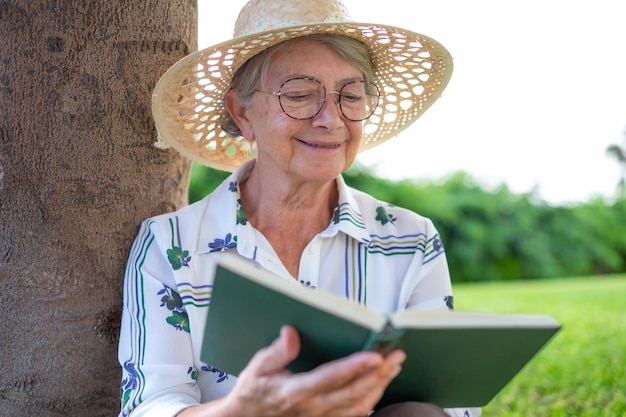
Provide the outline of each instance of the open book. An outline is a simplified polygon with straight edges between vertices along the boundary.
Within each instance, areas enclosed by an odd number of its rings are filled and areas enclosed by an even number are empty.
[[[443,407],[479,407],[485,405],[528,363],[561,327],[555,320],[547,316],[468,313],[441,311],[402,311],[387,317],[356,303],[322,291],[308,288],[296,282],[289,282],[232,255],[225,255],[217,268],[200,359],[209,365],[237,376],[257,350],[267,346],[278,336],[281,326],[289,323],[299,331],[302,349],[298,357],[288,368],[293,372],[308,371],[323,363],[362,350],[376,350],[384,353],[396,347],[405,350],[407,357],[400,375],[390,384],[379,405],[408,400],[431,402]]]

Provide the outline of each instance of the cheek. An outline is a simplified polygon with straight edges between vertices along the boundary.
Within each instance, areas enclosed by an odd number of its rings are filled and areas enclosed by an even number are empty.
[[[359,122],[361,123],[356,123],[352,126],[349,127],[350,137],[350,141],[348,145],[350,148],[351,152],[357,153],[360,147],[363,137],[363,123]]]
[[[363,136],[363,132],[362,125],[350,129],[350,140],[347,145],[346,158],[346,164],[348,168],[353,164],[356,158],[360,148],[362,142]]]
[[[250,141],[257,141],[267,136],[269,131],[283,123],[281,117],[283,113],[277,100],[271,97],[268,99],[256,99],[250,104],[246,110],[246,114],[248,122],[245,129],[242,129],[243,136]]]
[[[285,115],[280,108],[270,107],[257,114],[256,119],[252,121],[250,127],[252,135],[251,137],[256,141],[259,151],[264,151],[276,155],[284,155],[291,151],[290,145],[292,138],[298,136],[298,133],[302,127],[302,123],[297,123],[298,121],[292,119]]]

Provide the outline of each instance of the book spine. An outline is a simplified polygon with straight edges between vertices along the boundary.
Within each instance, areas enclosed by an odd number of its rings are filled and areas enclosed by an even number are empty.
[[[381,353],[382,355],[386,355],[399,345],[401,339],[405,331],[401,329],[395,329],[388,321],[385,328],[379,332],[372,331],[363,346],[362,351],[375,351]]]

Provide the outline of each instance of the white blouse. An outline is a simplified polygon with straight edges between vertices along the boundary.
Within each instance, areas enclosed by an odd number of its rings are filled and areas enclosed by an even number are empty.
[[[209,196],[176,212],[154,217],[143,222],[131,250],[125,277],[122,327],[119,345],[119,360],[123,370],[121,389],[122,406],[120,416],[154,416],[173,417],[185,408],[222,397],[234,386],[237,378],[202,362],[199,358],[205,323],[210,304],[214,269],[222,254],[228,250],[284,278],[286,285],[294,285],[295,281],[286,270],[267,240],[248,222],[240,202],[238,182],[247,177],[253,166],[253,161],[239,168]],[[451,284],[444,250],[439,236],[431,221],[408,210],[392,206],[350,187],[338,177],[339,202],[330,225],[310,242],[302,253],[298,279],[301,284],[339,295],[384,313],[407,309],[452,309]],[[453,409],[445,411],[452,416],[474,417],[480,415],[480,409]]]

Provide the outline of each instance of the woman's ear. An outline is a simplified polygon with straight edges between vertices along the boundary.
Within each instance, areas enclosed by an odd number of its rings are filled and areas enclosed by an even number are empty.
[[[244,138],[250,142],[254,141],[254,132],[250,121],[247,116],[247,108],[243,106],[233,90],[228,90],[224,98],[224,102],[226,109],[235,123],[239,128]]]

